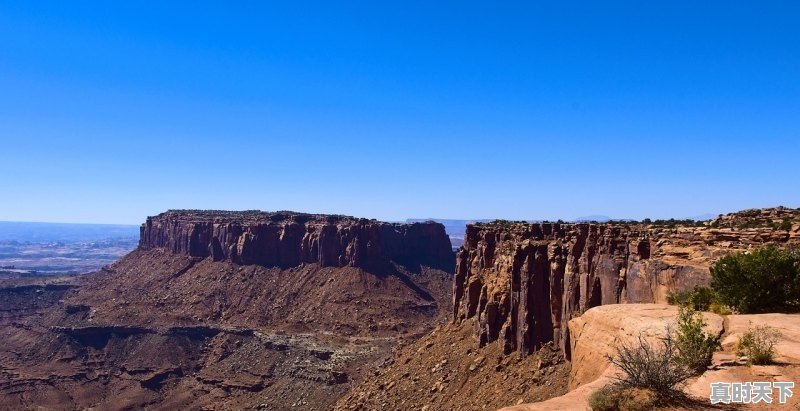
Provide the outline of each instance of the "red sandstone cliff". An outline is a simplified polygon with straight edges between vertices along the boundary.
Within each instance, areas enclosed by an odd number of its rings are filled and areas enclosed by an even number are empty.
[[[710,280],[709,266],[716,258],[729,252],[746,249],[767,243],[798,244],[800,212],[778,208],[751,211],[724,216],[701,227],[668,227],[652,225],[615,223],[603,224],[512,223],[498,222],[468,226],[464,246],[457,252],[454,282],[454,320],[458,323],[472,318],[481,346],[499,339],[505,353],[517,351],[525,356],[551,340],[568,352],[567,321],[592,307],[604,304],[664,302],[668,292],[706,284]],[[777,226],[782,221],[794,221],[788,230]]]
[[[174,253],[197,257],[212,257],[215,262],[225,260],[244,265],[256,264],[265,266],[292,267],[304,263],[317,263],[323,267],[363,267],[388,260],[404,263],[421,263],[448,271],[452,270],[452,252],[449,240],[442,224],[427,222],[407,224],[389,223],[343,216],[306,214],[283,211],[274,213],[255,211],[234,212],[222,211],[172,210],[147,219],[141,227],[140,249],[165,248]]]

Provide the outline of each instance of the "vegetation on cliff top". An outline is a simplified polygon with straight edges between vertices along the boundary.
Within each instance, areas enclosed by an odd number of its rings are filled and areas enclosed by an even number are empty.
[[[638,410],[648,410],[667,405],[686,396],[680,389],[686,380],[705,371],[711,363],[712,354],[720,347],[718,337],[705,332],[703,328],[706,324],[701,314],[690,307],[684,305],[676,316],[676,328],[667,327],[663,335],[654,343],[641,334],[634,342],[617,346],[616,355],[607,359],[621,371],[614,384],[608,385],[593,393],[589,399],[590,409],[597,411]]]
[[[783,249],[771,245],[751,251],[727,255],[711,266],[711,287],[720,303],[729,306],[742,313],[795,310],[800,309],[800,254],[797,250]]]
[[[734,311],[741,313],[754,313],[774,311],[795,311],[800,309],[800,254],[798,250],[779,248],[771,244],[758,249],[731,254],[723,257],[711,266],[711,280],[710,287],[696,287],[691,290],[670,293],[667,298],[668,304],[692,307],[697,310],[709,311],[724,315]]]
[[[712,219],[677,219],[673,218],[665,219],[656,219],[646,218],[642,220],[630,219],[589,220],[567,221],[560,219],[556,221],[544,220],[510,220],[500,219],[471,223],[475,226],[480,227],[492,226],[507,227],[518,225],[527,225],[539,223],[548,224],[604,224],[628,226],[633,225],[644,225],[656,228],[701,227],[737,229],[764,228],[779,231],[790,231],[795,223],[800,222],[800,208],[794,209],[780,206],[775,208],[757,209],[750,209],[728,214],[721,214],[717,217]]]

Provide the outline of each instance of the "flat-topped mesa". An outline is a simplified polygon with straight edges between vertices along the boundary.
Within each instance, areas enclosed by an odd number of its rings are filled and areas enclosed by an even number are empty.
[[[709,266],[722,255],[771,243],[787,245],[800,244],[800,212],[788,208],[747,211],[761,220],[741,220],[742,213],[732,214],[707,223],[679,226],[669,221],[657,224],[620,223],[589,224],[531,223],[498,221],[486,224],[474,224],[467,227],[464,245],[457,251],[454,281],[454,321],[474,320],[478,339],[482,345],[498,340],[506,353],[517,351],[526,356],[551,340],[569,355],[567,321],[594,306],[618,303],[665,303],[669,293],[708,284],[710,280]]]
[[[443,225],[433,222],[406,224],[381,222],[374,220],[337,215],[306,214],[287,211],[271,212],[251,211],[171,210],[150,218],[141,226],[139,247],[143,249],[164,248],[174,253],[203,258],[210,257],[217,261],[225,260],[244,265],[256,264],[265,266],[292,267],[304,263],[317,263],[325,267],[342,267],[347,266],[364,267],[390,260],[405,264],[422,264],[452,272],[453,253]]]

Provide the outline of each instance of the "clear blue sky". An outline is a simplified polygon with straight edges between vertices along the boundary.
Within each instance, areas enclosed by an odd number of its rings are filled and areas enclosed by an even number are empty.
[[[392,220],[410,217],[552,219],[601,214],[613,217],[681,217],[774,205],[800,206],[800,2],[677,1],[663,2],[472,2],[233,2],[81,2],[23,1],[0,5],[0,220],[117,223],[136,223],[167,208],[278,209],[346,214]]]

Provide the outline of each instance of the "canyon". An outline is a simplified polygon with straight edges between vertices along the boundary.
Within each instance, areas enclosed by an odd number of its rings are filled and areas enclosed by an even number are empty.
[[[586,336],[577,330],[600,327],[592,308],[626,305],[660,307],[670,293],[708,284],[711,264],[725,254],[771,244],[787,247],[800,245],[800,211],[780,207],[732,213],[701,223],[680,221],[583,223],[494,221],[468,224],[463,245],[454,254],[444,226],[435,222],[388,223],[354,217],[290,212],[173,210],[148,218],[141,227],[138,247],[120,260],[86,276],[9,279],[0,282],[0,407],[7,409],[139,409],[399,410],[490,409],[544,401],[563,395],[597,377],[601,371],[584,360]]]
[[[9,280],[0,285],[0,306],[4,307],[0,335],[5,343],[0,352],[0,408],[9,409],[44,407],[55,409],[271,409],[325,409],[377,365],[391,357],[394,346],[419,338],[447,316],[452,278],[453,254],[443,226],[435,223],[394,224],[350,217],[281,212],[274,213],[174,210],[150,218],[142,225],[139,247],[119,261],[89,275],[50,285],[47,278]]]
[[[607,367],[607,363],[579,352],[575,358],[577,331],[569,327],[579,324],[583,314],[605,306],[607,312],[633,313],[628,317],[619,314],[614,321],[645,325],[648,305],[671,314],[658,317],[658,327],[675,313],[661,308],[669,294],[709,284],[711,264],[723,255],[773,244],[782,247],[800,246],[800,210],[779,207],[726,214],[705,222],[683,221],[580,223],[515,222],[499,221],[467,225],[465,244],[457,251],[450,322],[399,351],[394,362],[376,372],[376,378],[358,385],[336,404],[336,410],[470,409],[495,409],[522,404],[556,404],[548,409],[556,410],[565,403],[576,409],[586,409],[587,387],[597,375],[591,367]],[[574,398],[574,388],[581,404],[547,398]],[[580,344],[591,344],[594,339],[584,337]],[[595,320],[590,326],[601,327],[603,323]]]

